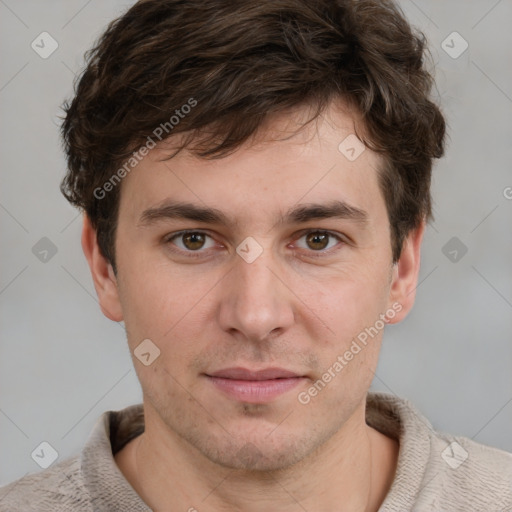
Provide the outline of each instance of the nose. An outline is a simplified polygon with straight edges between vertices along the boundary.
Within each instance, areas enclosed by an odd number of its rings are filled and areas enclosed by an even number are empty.
[[[294,311],[293,294],[287,287],[283,272],[274,260],[271,249],[264,251],[255,261],[249,263],[239,256],[235,256],[235,267],[224,279],[223,294],[219,312],[219,323],[224,330],[233,334],[237,333],[244,339],[254,342],[261,342],[271,335],[285,332],[294,323]]]

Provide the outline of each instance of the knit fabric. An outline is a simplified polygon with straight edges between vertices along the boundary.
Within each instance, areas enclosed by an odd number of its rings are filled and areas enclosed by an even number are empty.
[[[371,426],[388,436],[399,440],[400,445],[398,462],[394,481],[378,512],[512,512],[512,454],[477,443],[467,438],[444,434],[434,431],[431,425],[409,401],[384,393],[368,393],[366,421]],[[108,411],[102,414],[95,425],[80,454],[69,458],[35,474],[30,474],[0,488],[0,512],[151,512],[123,475],[116,464],[113,455],[132,439],[144,431],[143,404],[137,404],[118,411]]]

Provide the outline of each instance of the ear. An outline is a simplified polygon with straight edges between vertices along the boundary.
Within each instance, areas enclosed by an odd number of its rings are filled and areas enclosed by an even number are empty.
[[[421,246],[426,224],[424,220],[417,229],[411,231],[404,242],[400,258],[395,264],[392,269],[392,275],[389,300],[388,306],[396,312],[395,316],[389,319],[387,323],[397,323],[403,320],[413,307],[415,298],[420,265],[420,256]]]
[[[123,316],[119,297],[117,279],[113,271],[112,265],[108,261],[101,253],[97,240],[96,232],[92,226],[87,215],[84,213],[83,220],[82,236],[81,240],[83,251],[88,262],[101,309],[104,315],[108,318],[114,321],[119,322],[123,320]]]

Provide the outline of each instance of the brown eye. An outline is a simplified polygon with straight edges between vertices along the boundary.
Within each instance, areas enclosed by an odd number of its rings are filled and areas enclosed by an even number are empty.
[[[199,231],[181,231],[183,232],[176,233],[170,236],[166,237],[165,242],[171,246],[175,246],[183,253],[188,253],[189,255],[194,252],[200,255],[206,254],[208,249],[212,249],[215,245],[215,242],[211,236],[206,233]]]
[[[200,233],[187,233],[182,235],[181,236],[182,240],[185,247],[190,250],[197,250],[202,248],[205,242],[205,238],[204,234]]]
[[[308,256],[314,257],[329,256],[338,249],[340,249],[344,245],[344,241],[343,237],[333,232],[321,230],[310,230],[305,232],[296,240],[295,245],[304,251],[309,252]]]
[[[322,250],[326,248],[329,242],[330,235],[326,233],[316,232],[312,232],[306,235],[306,242],[308,245],[308,247],[314,250]]]

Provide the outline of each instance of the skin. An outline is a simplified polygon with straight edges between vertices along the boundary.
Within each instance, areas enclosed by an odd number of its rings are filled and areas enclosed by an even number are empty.
[[[356,114],[344,105],[332,103],[319,119],[296,132],[307,111],[303,107],[272,117],[256,136],[230,156],[215,160],[197,159],[186,150],[170,160],[162,161],[166,148],[155,148],[123,180],[116,242],[117,277],[97,246],[96,235],[85,215],[82,242],[103,313],[114,321],[124,320],[133,363],[142,387],[146,430],[115,455],[117,465],[144,501],[154,510],[246,511],[377,511],[393,481],[399,449],[398,443],[365,424],[365,400],[377,365],[383,329],[305,406],[298,401],[299,393],[308,389],[350,346],[354,338],[396,304],[402,308],[388,323],[401,322],[413,305],[420,263],[420,250],[425,224],[408,235],[399,262],[393,266],[389,220],[376,176],[381,157],[367,149],[352,163],[337,148],[342,140],[362,125]],[[204,374],[235,366],[256,370],[271,367],[282,367],[305,376],[295,388],[265,403],[249,404],[221,393]],[[138,225],[142,212],[169,198],[219,209],[237,223],[229,226],[182,219],[167,219],[146,227]],[[295,224],[278,224],[278,216],[297,204],[324,203],[340,199],[367,212],[367,224],[348,219],[330,218]],[[262,254],[249,264],[236,253],[237,246],[250,235],[264,248]],[[147,337],[160,349],[160,356],[146,367],[132,353]],[[201,249],[182,236],[170,241],[164,237],[187,228],[208,234]],[[301,231],[329,230],[341,238],[332,237],[323,249]]]

